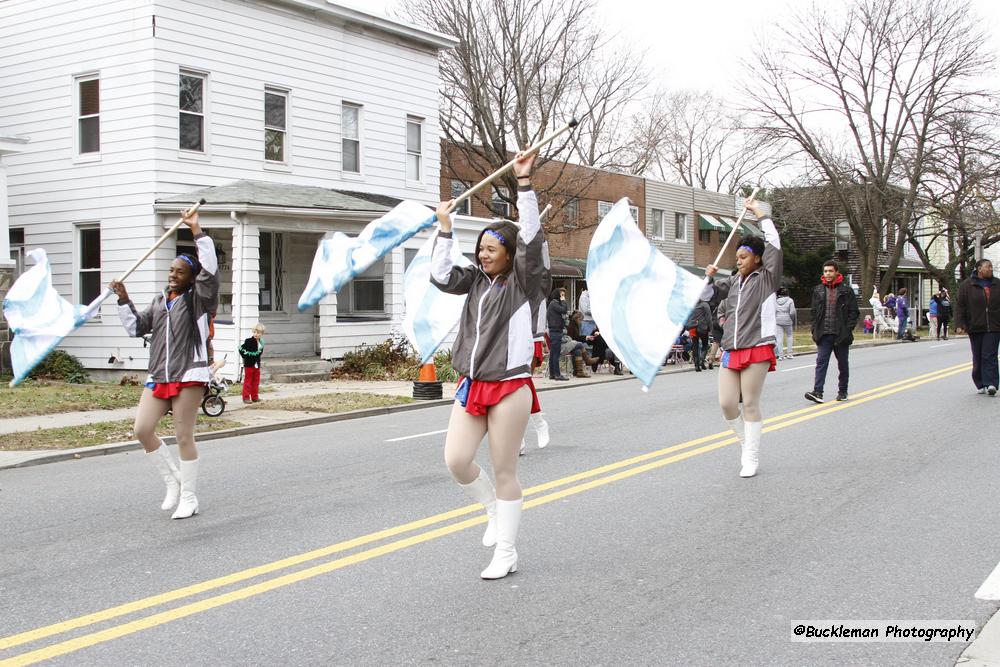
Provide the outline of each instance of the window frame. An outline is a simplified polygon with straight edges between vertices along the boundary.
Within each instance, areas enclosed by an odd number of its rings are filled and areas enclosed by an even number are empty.
[[[177,148],[181,156],[205,159],[210,156],[209,109],[209,87],[210,77],[208,72],[185,68],[180,68],[178,72],[177,85],[178,139]],[[186,111],[181,108],[181,77],[199,78],[202,82],[201,112]],[[183,113],[193,116],[201,116],[201,149],[184,148],[181,144],[181,117]]]
[[[290,134],[289,130],[290,104],[290,90],[274,86],[264,86],[264,162],[269,166],[290,165]],[[284,102],[284,127],[279,128],[268,125],[267,116],[267,95],[280,96]],[[267,157],[267,131],[282,133],[282,159],[276,160]]]
[[[834,220],[834,228],[833,233],[835,245],[835,252],[849,251],[852,233],[849,220],[844,218]],[[847,233],[846,237],[842,236],[840,231],[842,222],[846,227]],[[846,243],[846,248],[837,247],[840,242]]]
[[[656,208],[651,208],[651,225],[650,234],[651,238],[658,240],[666,240],[665,231],[665,210]],[[657,217],[659,217],[659,225],[660,233],[657,235]]]
[[[455,199],[472,187],[472,185],[460,179],[450,179],[450,198]],[[453,214],[471,216],[471,210],[472,198],[470,197],[459,204],[459,206],[453,212]],[[459,191],[456,191],[456,185],[459,185]]]
[[[360,275],[347,283],[348,290],[342,290],[337,300],[337,317],[350,317],[382,319],[389,316],[386,304],[386,262],[384,256],[374,263]],[[358,299],[356,294],[357,286],[366,283],[380,283],[382,287],[382,305],[380,310],[361,310],[356,307]],[[404,249],[404,264],[406,264],[406,253]],[[345,310],[341,309],[347,301]],[[349,297],[345,300],[342,296]],[[377,275],[375,270],[379,271]]]
[[[489,209],[493,217],[498,217],[506,219],[510,219],[511,203],[504,198],[510,196],[509,188],[501,185],[493,185],[491,190],[492,196],[490,202]],[[504,205],[504,212],[501,214],[494,208],[499,205]]]
[[[103,289],[102,272],[103,259],[101,247],[101,223],[97,221],[73,223],[73,295],[74,303],[86,305],[99,295]],[[83,253],[84,247],[83,232],[96,231],[98,243],[98,267],[83,267],[84,260]],[[86,298],[83,293],[82,277],[84,273],[91,274],[97,273],[97,291],[92,297]]]
[[[100,110],[101,96],[100,73],[96,71],[73,75],[73,139],[74,143],[73,152],[75,161],[79,162],[96,161],[101,159],[101,135]],[[90,114],[85,116],[81,114],[81,84],[97,80],[98,92],[98,113]],[[97,118],[97,151],[81,152],[81,142],[83,135],[80,128],[84,119]]]
[[[579,218],[580,212],[580,199],[577,197],[571,197],[566,202],[564,206],[564,211],[567,221],[575,222]]]
[[[405,171],[405,180],[409,183],[422,183],[424,176],[424,167],[423,154],[424,138],[423,127],[425,119],[417,116],[407,115],[406,120],[405,142],[406,154],[406,159],[404,167]],[[410,136],[409,132],[411,124],[416,126],[419,132],[418,137],[419,145],[416,152],[412,151],[410,147]],[[417,173],[415,177],[411,177],[410,172],[410,157],[416,157]]]
[[[674,241],[680,243],[688,243],[688,232],[689,224],[687,212],[674,212]],[[683,235],[681,236],[677,236],[678,224],[683,220],[683,227],[682,225]]]
[[[363,136],[363,113],[364,105],[342,99],[341,104],[341,124],[340,128],[341,142],[341,174],[351,176],[361,176],[363,173],[363,149],[361,137]],[[346,168],[344,155],[346,154],[344,147],[346,141],[353,141],[356,145],[356,152],[357,170],[350,170]],[[344,131],[345,125],[344,123],[345,109],[353,109],[356,113],[356,121],[355,123],[356,135],[352,138],[346,136]]]
[[[260,264],[258,269],[258,310],[261,314],[278,315],[287,315],[285,293],[285,286],[283,276],[285,264],[285,256],[287,252],[286,232],[267,230],[259,230],[258,260],[259,264],[263,258],[259,250],[263,247],[262,239],[265,234],[271,236],[268,261],[268,274],[270,286],[267,291],[271,301],[265,309],[261,297],[264,292],[263,287],[259,284]],[[274,242],[279,236],[281,240],[278,243]]]

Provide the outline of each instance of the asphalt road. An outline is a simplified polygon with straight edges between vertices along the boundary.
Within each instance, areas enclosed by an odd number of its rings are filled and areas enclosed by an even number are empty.
[[[811,386],[812,356],[785,362],[766,380],[761,472],[755,479],[739,479],[739,446],[730,443],[716,401],[716,372],[662,376],[647,395],[634,380],[542,393],[541,401],[552,428],[552,445],[539,451],[530,433],[519,475],[526,492],[517,574],[495,583],[478,579],[491,553],[479,544],[483,518],[448,476],[442,460],[443,433],[407,437],[445,429],[449,408],[436,408],[204,443],[199,497],[202,515],[177,522],[158,509],[163,488],[143,454],[123,454],[0,472],[0,664],[76,665],[585,664],[730,665],[952,665],[967,643],[792,643],[792,619],[973,619],[980,628],[997,608],[972,596],[1000,559],[998,476],[1000,401],[974,393],[965,340],[856,350],[852,356],[851,401],[814,406],[801,397]],[[835,395],[835,369],[831,369],[826,395]]]

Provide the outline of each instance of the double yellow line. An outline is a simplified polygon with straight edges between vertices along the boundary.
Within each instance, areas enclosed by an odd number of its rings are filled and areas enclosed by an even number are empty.
[[[238,572],[0,639],[0,651],[215,590],[384,540],[470,515],[474,516],[292,572],[127,622],[0,660],[0,667],[30,665],[280,588],[398,551],[485,523],[486,517],[479,504],[474,504],[445,512]],[[529,509],[719,449],[737,442],[730,431],[723,431],[541,484],[525,490],[524,508]],[[764,432],[770,432],[876,400],[969,370],[972,364],[965,363],[916,376],[855,394],[849,402],[814,405],[765,420]]]

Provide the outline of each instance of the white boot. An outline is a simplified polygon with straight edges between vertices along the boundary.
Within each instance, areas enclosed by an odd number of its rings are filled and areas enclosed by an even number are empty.
[[[547,422],[544,418],[543,413],[540,412],[530,415],[530,420],[537,433],[538,439],[538,448],[545,448],[549,443],[550,439],[549,430],[549,426]]]
[[[179,470],[167,446],[161,442],[159,447],[152,452],[147,452],[147,455],[156,467],[166,484],[166,494],[160,509],[165,511],[173,509],[178,502],[181,487]]]
[[[493,557],[486,569],[482,571],[481,578],[489,580],[500,579],[517,570],[517,556],[515,545],[519,527],[523,499],[508,501],[498,499],[496,502],[497,542]]]
[[[745,438],[745,423],[741,413],[741,415],[734,419],[727,419],[725,420],[739,440],[742,448]]]
[[[198,501],[196,497],[199,459],[188,461],[181,459],[180,464],[181,490],[180,495],[180,501],[171,519],[181,519],[188,518],[199,513]]]
[[[483,505],[489,518],[487,526],[482,538],[482,544],[490,548],[497,543],[496,526],[496,499],[494,487],[484,471],[480,468],[480,473],[476,480],[468,484],[460,484],[461,488],[472,497]]]
[[[756,422],[745,422],[746,435],[742,451],[740,476],[746,478],[755,476],[757,472],[759,463],[759,448],[761,437],[763,423],[760,421]]]

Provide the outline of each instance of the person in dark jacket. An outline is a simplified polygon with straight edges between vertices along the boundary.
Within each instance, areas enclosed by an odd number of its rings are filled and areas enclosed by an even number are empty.
[[[836,261],[831,259],[824,263],[821,284],[814,289],[811,302],[812,322],[812,337],[817,346],[817,354],[813,390],[805,394],[805,399],[818,403],[823,403],[824,388],[831,352],[836,356],[839,373],[837,401],[845,401],[848,397],[849,369],[849,348],[853,341],[853,331],[857,324],[860,314],[856,296],[851,288],[846,284]]]
[[[714,291],[711,286],[706,285],[702,293],[701,298],[692,311],[685,326],[692,338],[695,371],[700,372],[705,368],[709,345],[709,337],[712,321],[712,313],[709,301]]]
[[[149,374],[139,402],[133,432],[166,483],[167,491],[161,508],[166,511],[175,508],[172,519],[188,518],[200,512],[196,494],[199,458],[194,436],[195,421],[210,375],[208,356],[209,318],[217,310],[219,288],[218,265],[214,243],[200,228],[197,212],[183,217],[194,237],[198,255],[181,254],[170,263],[166,290],[155,296],[149,307],[140,313],[130,299],[124,283],[112,281],[108,287],[118,295],[119,316],[128,334],[134,337],[150,336]],[[168,410],[172,410],[180,456],[179,467],[155,432],[156,426]]]
[[[932,302],[936,303],[937,315],[937,322],[936,335],[937,339],[941,339],[948,340],[948,328],[952,318],[953,310],[950,294],[946,288],[941,287],[938,293],[932,297]]]
[[[972,378],[978,393],[995,396],[1000,385],[1000,373],[997,356],[1000,345],[1000,280],[994,276],[992,262],[981,258],[975,265],[975,272],[959,286],[955,307],[955,333],[968,332],[973,358]]]
[[[247,338],[239,348],[239,352],[243,361],[244,369],[242,398],[244,403],[252,403],[259,402],[259,389],[261,366],[261,359],[264,347],[262,337],[265,332],[265,327],[259,323],[253,327],[251,337]]]
[[[549,379],[568,381],[569,379],[561,374],[559,363],[561,352],[561,344],[563,333],[566,327],[566,321],[568,310],[567,297],[565,288],[559,288],[551,292],[547,308],[547,325],[550,343],[549,372]]]
[[[898,322],[897,339],[902,341],[906,336],[909,315],[909,305],[907,297],[908,290],[905,287],[900,289],[895,301],[896,314]]]
[[[536,155],[518,152],[512,165],[518,184],[517,204],[520,227],[509,220],[490,224],[480,234],[476,244],[476,267],[459,267],[452,262],[452,222],[450,214],[455,202],[440,202],[436,214],[440,227],[432,251],[431,282],[445,293],[467,295],[452,351],[452,365],[462,376],[451,411],[443,454],[450,473],[468,494],[485,506],[489,520],[482,544],[495,547],[491,563],[480,573],[483,579],[500,579],[517,570],[518,554],[515,548],[521,518],[523,493],[517,475],[518,454],[530,413],[541,412],[530,371],[533,348],[534,326],[531,301],[536,300],[544,278],[543,241],[537,197],[529,182]],[[496,487],[474,460],[483,437],[487,436]]]

